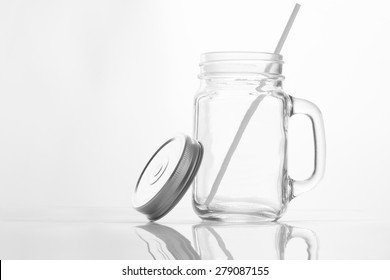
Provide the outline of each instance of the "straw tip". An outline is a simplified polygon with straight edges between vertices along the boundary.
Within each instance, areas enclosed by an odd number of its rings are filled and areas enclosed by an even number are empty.
[[[296,3],[294,8],[291,14],[287,24],[278,43],[278,44],[275,49],[274,53],[279,54],[281,50],[289,32],[297,14],[299,10],[300,6],[300,4]]]

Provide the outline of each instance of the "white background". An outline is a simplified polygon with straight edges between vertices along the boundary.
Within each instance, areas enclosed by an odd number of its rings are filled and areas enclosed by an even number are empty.
[[[162,142],[179,132],[192,134],[192,112],[193,96],[198,86],[197,76],[199,55],[203,52],[228,50],[273,51],[295,2],[253,0],[219,1],[121,1],[0,1],[0,207],[4,209],[35,208],[51,209],[72,208],[130,208],[130,196],[139,174],[149,157]],[[325,119],[328,152],[326,175],[317,188],[294,201],[289,209],[314,210],[357,210],[381,216],[390,215],[389,193],[390,121],[389,101],[390,27],[389,7],[386,1],[301,1],[302,7],[282,52],[285,62],[284,72],[286,79],[284,86],[287,93],[310,100],[321,108]],[[298,118],[291,123],[290,172],[301,179],[311,171],[312,142],[308,120]],[[171,215],[193,216],[189,193]],[[130,210],[135,220],[142,216]]]

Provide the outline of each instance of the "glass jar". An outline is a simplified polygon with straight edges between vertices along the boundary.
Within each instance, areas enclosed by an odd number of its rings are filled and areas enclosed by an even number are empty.
[[[314,187],[323,177],[325,166],[325,136],[323,122],[320,110],[311,102],[289,96],[282,90],[282,67],[283,63],[282,56],[278,54],[254,52],[214,52],[201,55],[200,74],[201,85],[195,97],[195,116],[194,137],[202,144],[204,151],[202,163],[194,180],[193,201],[195,210],[200,217],[206,219],[235,221],[250,220],[274,221],[280,218],[286,210],[290,200],[300,194]],[[289,177],[287,168],[288,128],[289,118],[295,114],[306,114],[312,122],[315,152],[313,174],[305,181],[298,181]]]

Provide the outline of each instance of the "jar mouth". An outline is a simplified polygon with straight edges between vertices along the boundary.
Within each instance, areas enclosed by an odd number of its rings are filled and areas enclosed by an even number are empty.
[[[208,52],[201,54],[200,59],[200,66],[210,63],[227,62],[239,62],[262,61],[270,63],[278,63],[282,64],[284,63],[282,55],[268,52],[241,51],[220,51],[216,52]]]
[[[266,79],[283,80],[282,71],[282,67],[284,63],[282,54],[263,52],[237,51],[227,51],[225,52],[208,52],[201,55],[200,60],[200,73],[198,77],[201,79],[222,79],[245,80],[262,80]]]

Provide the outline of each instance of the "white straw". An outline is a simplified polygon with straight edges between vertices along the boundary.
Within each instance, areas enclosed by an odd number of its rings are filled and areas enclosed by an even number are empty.
[[[215,195],[221,182],[232,157],[236,149],[249,122],[263,98],[266,96],[264,95],[259,95],[251,104],[244,117],[240,125],[231,145],[228,150],[220,169],[215,180],[209,195],[205,202],[206,206],[211,202]]]
[[[205,205],[209,205],[213,199],[217,192],[220,184],[226,171],[232,157],[242,137],[249,122],[253,115],[256,111],[259,105],[265,96],[266,95],[259,95],[252,103],[248,109],[246,113],[230,146],[219,171],[212,187],[210,193],[205,202]],[[297,3],[294,8],[285,28],[274,52],[275,54],[279,54],[282,48],[297,14],[301,5]]]
[[[292,12],[285,28],[276,47],[274,52],[275,54],[279,54],[283,46],[286,39],[293,24],[297,14],[301,6],[300,4],[296,3],[294,8]]]

